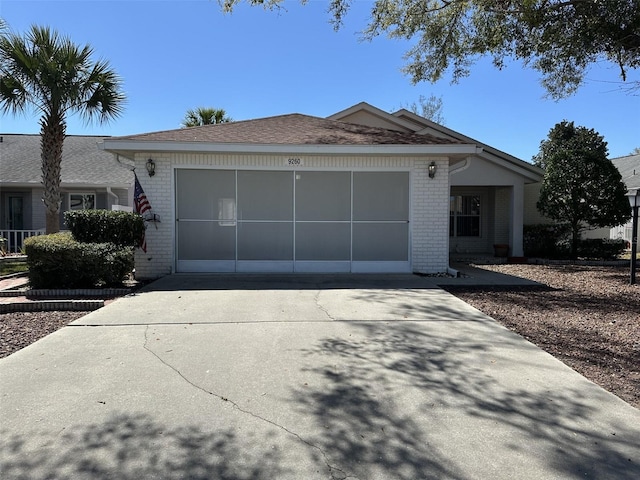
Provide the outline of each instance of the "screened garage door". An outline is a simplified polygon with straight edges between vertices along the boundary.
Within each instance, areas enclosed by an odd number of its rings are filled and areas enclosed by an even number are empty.
[[[176,254],[178,272],[409,272],[409,172],[283,171],[177,169],[176,174]]]

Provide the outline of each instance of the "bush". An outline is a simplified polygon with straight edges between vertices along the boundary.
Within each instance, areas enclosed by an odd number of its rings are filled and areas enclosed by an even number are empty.
[[[625,250],[626,242],[622,239],[585,239],[578,242],[578,256],[583,258],[611,260],[616,258]]]
[[[70,233],[58,233],[54,234],[30,237],[24,243],[27,255],[27,261],[29,268],[29,279],[32,288],[91,288],[101,284],[112,285],[120,284],[134,268],[133,248],[120,246],[112,243],[82,243],[75,240]]]
[[[570,229],[568,225],[564,224],[537,224],[533,225],[525,225],[523,231],[523,243],[524,255],[528,257],[537,257],[554,259],[563,258],[568,258],[570,251],[570,246],[569,239]]]
[[[139,214],[121,211],[99,210],[77,210],[64,212],[65,223],[78,242],[95,243],[112,243],[117,245],[134,247],[139,245],[144,234],[145,227],[143,218]]]

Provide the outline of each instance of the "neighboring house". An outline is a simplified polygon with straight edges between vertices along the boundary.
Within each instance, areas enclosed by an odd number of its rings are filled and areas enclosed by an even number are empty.
[[[635,154],[611,159],[612,163],[617,167],[628,190],[640,190],[640,154]],[[610,230],[610,238],[614,239],[621,238],[631,243],[632,239],[632,220],[630,220],[626,225],[615,227]],[[638,236],[637,231],[635,236]]]
[[[610,159],[619,171],[628,190],[633,190],[640,189],[640,154],[638,154]],[[529,184],[525,186],[525,202],[524,224],[528,225],[554,223],[554,221],[542,215],[537,209],[536,204],[539,198],[542,182]],[[631,219],[626,225],[611,227],[587,229],[582,232],[582,239],[621,239],[631,242]]]
[[[45,228],[45,209],[42,200],[43,192],[41,166],[41,152],[40,135],[0,134],[0,236],[8,238],[10,250],[15,252],[21,248],[23,238],[44,232]],[[97,143],[103,141],[105,137],[99,136],[78,136],[70,135],[65,138],[61,168],[61,186],[62,198],[60,224],[64,229],[62,211],[79,209],[110,209],[115,205],[130,205],[128,192],[133,182],[133,175],[130,168],[118,162],[116,157],[97,148]]]
[[[512,256],[522,256],[523,194],[525,184],[541,181],[541,169],[405,110],[390,114],[363,102],[326,118],[297,114],[104,139],[99,147],[134,162],[142,186],[159,221],[147,228],[147,252],[136,251],[136,276],[150,279],[175,272],[447,272],[450,253],[493,254],[493,244],[509,244]],[[144,166],[149,160],[155,163],[155,176],[146,175]]]

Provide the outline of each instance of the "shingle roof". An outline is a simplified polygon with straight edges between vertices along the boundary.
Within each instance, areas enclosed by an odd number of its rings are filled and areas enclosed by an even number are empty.
[[[117,162],[112,154],[99,149],[97,143],[107,137],[93,136],[72,136],[66,137],[63,148],[63,152],[61,177],[63,185],[77,184],[82,185],[111,186],[124,186],[133,183],[133,175],[131,171]],[[1,139],[0,146],[0,184],[14,183],[19,184],[41,184],[41,156],[40,135],[24,134],[0,134]]]
[[[318,145],[400,145],[458,144],[462,142],[440,138],[430,135],[422,135],[354,124],[299,114],[289,114],[278,116],[258,119],[140,134],[115,138],[119,140],[153,141],[164,142],[194,142],[250,144],[303,145],[311,144]]]
[[[640,154],[632,155],[610,159],[617,168],[621,174],[623,182],[624,182],[628,189],[640,189]]]

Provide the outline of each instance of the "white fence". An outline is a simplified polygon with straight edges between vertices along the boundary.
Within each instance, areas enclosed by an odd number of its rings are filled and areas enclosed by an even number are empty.
[[[23,247],[23,243],[26,238],[33,236],[41,235],[45,233],[45,230],[0,230],[0,237],[6,239],[6,249],[7,253],[20,253]]]

